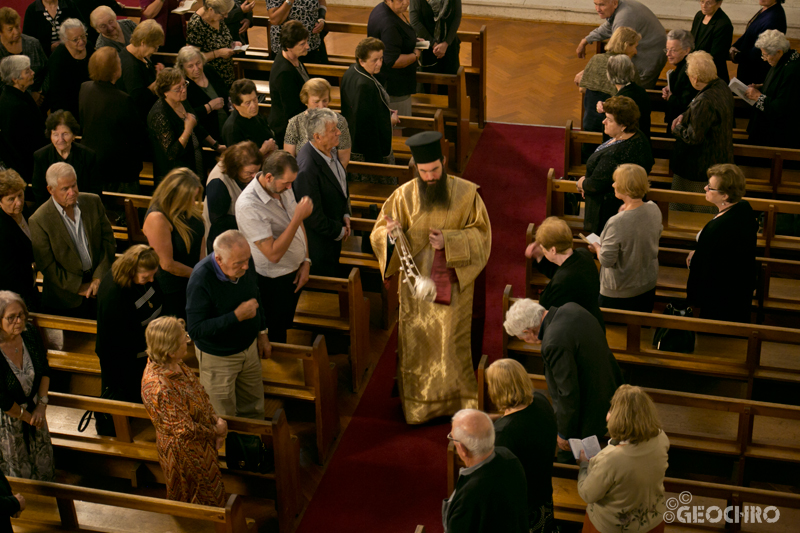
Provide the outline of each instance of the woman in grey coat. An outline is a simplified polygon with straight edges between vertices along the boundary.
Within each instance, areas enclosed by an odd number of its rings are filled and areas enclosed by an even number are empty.
[[[677,141],[671,155],[670,167],[673,173],[672,190],[691,192],[703,192],[703,188],[707,182],[706,170],[714,164],[733,163],[733,138],[732,140],[734,102],[732,93],[725,82],[718,78],[716,66],[711,55],[703,51],[697,51],[687,56],[687,74],[692,84],[699,92],[690,104],[686,112],[674,119],[671,130]],[[671,203],[669,209],[707,213],[714,213],[714,207]]]

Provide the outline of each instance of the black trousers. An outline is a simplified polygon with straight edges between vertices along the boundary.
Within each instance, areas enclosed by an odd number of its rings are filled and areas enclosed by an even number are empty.
[[[296,291],[295,279],[298,271],[274,278],[258,275],[258,281],[261,299],[261,309],[265,312],[267,325],[269,331],[268,336],[271,342],[285,343],[287,339],[287,330],[293,326],[295,312],[301,291]]]
[[[626,298],[616,298],[599,295],[599,303],[600,307],[610,308],[636,312],[651,313],[654,307],[656,288],[634,297]]]

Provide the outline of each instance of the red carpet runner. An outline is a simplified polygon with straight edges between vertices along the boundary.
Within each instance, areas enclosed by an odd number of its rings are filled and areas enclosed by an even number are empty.
[[[441,503],[446,496],[446,450],[449,425],[444,418],[422,426],[409,426],[405,424],[398,398],[389,398],[396,369],[396,334],[392,334],[355,413],[298,529],[298,533],[336,533],[340,532],[379,533],[412,533],[417,524],[423,524],[429,533],[441,533]],[[492,254],[487,267],[487,311],[484,352],[495,358],[500,354],[502,318],[500,311],[502,291],[507,283],[514,284],[516,294],[522,294],[524,281],[524,240],[528,222],[541,222],[545,213],[545,181],[548,168],[555,167],[559,176],[563,165],[563,129],[487,123],[463,177],[481,185],[481,193],[490,215],[493,232]]]

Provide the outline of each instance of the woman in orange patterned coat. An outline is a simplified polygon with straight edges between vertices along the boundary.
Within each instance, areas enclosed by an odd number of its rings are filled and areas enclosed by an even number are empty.
[[[166,477],[167,499],[219,507],[225,507],[225,491],[218,462],[217,451],[224,442],[227,431],[227,425],[224,419],[217,417],[207,394],[193,372],[181,361],[187,350],[188,337],[183,320],[166,315],[151,322],[145,332],[149,359],[142,381],[142,397],[144,405],[156,429],[156,440],[160,463]]]

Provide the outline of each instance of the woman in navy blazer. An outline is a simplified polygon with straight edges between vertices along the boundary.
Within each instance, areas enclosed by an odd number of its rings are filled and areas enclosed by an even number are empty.
[[[755,43],[760,34],[769,29],[776,29],[785,34],[787,30],[787,24],[785,12],[782,6],[783,0],[759,0],[761,8],[748,23],[745,33],[735,42],[730,50],[731,60],[739,65],[736,77],[746,85],[763,83],[770,68],[769,64],[762,60],[760,49],[755,47]]]
[[[722,0],[707,0],[701,4],[701,9],[694,18],[691,31],[695,41],[694,50],[700,50],[705,51],[712,55],[717,69],[718,77],[728,83],[729,79],[727,64],[733,33],[733,26],[728,16],[721,8]]]

